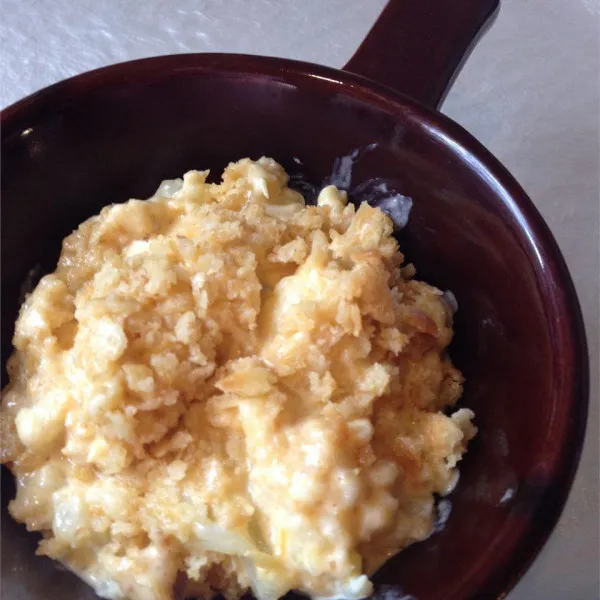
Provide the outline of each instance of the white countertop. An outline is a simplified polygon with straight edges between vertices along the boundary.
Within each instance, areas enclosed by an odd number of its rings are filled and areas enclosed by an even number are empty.
[[[480,139],[515,175],[543,214],[559,242],[574,279],[585,316],[592,366],[590,415],[586,442],[579,472],[563,516],[552,537],[526,576],[510,595],[510,600],[594,600],[599,598],[599,509],[598,505],[599,445],[599,126],[599,60],[600,0],[502,0],[501,12],[491,30],[483,37],[459,76],[441,109]],[[288,57],[341,67],[355,50],[384,5],[386,0],[147,0],[140,2],[120,0],[0,0],[0,106],[4,107],[35,90],[72,75],[104,65],[140,57],[181,52],[238,52]]]

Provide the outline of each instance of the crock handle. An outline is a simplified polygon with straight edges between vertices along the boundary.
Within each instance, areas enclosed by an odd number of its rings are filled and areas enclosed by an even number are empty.
[[[363,76],[392,88],[434,108],[439,105],[458,68],[482,27],[497,10],[500,0],[390,0],[361,45],[345,66],[344,70]]]

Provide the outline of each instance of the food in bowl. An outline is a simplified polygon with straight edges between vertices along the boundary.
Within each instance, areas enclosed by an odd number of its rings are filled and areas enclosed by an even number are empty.
[[[152,198],[108,206],[65,239],[56,271],[43,277],[20,310],[2,403],[2,458],[16,476],[17,493],[9,508],[14,519],[43,534],[38,552],[64,563],[107,599],[168,600],[182,586],[190,596],[238,598],[249,590],[260,600],[276,599],[293,588],[316,598],[363,598],[373,591],[368,576],[400,549],[431,534],[435,518],[434,494],[446,495],[456,483],[457,465],[475,432],[470,409],[451,410],[461,395],[463,378],[445,353],[452,336],[452,311],[440,290],[415,279],[412,265],[404,266],[390,218],[376,207],[349,204],[345,193],[330,185],[320,192],[316,206],[307,206],[302,196],[288,187],[286,171],[272,159],[241,160],[226,167],[220,184],[207,184],[208,172],[190,171],[182,179],[163,183]]]

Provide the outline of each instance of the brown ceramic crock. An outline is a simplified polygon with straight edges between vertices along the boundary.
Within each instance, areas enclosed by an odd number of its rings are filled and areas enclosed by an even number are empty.
[[[564,505],[579,457],[587,413],[587,352],[580,310],[565,263],[550,232],[524,191],[495,158],[463,129],[435,110],[457,67],[481,27],[495,13],[499,0],[391,0],[357,52],[343,70],[273,58],[220,54],[177,55],[134,61],[93,71],[53,85],[2,111],[2,360],[9,355],[20,286],[32,266],[53,269],[63,236],[106,204],[150,195],[161,180],[178,176],[189,169],[210,167],[218,174],[228,161],[243,157],[273,156],[293,173],[300,158],[306,179],[318,184],[330,171],[335,158],[374,144],[355,166],[353,184],[377,177],[415,201],[409,224],[399,235],[402,250],[417,266],[419,276],[443,289],[452,289],[459,302],[452,356],[467,378],[463,404],[474,409],[480,432],[461,465],[461,479],[450,499],[453,510],[443,531],[399,554],[375,576],[378,591],[402,591],[419,600],[501,599],[525,571],[549,535]],[[2,598],[13,600],[92,599],[95,594],[73,576],[34,554],[37,538],[7,517],[6,505],[14,492],[11,476],[3,470]]]

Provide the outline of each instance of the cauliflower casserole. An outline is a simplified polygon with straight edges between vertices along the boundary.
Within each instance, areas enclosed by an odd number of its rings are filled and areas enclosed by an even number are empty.
[[[475,431],[469,409],[451,410],[462,392],[462,376],[445,354],[452,335],[452,312],[438,289],[414,279],[414,267],[404,265],[388,215],[364,203],[357,208],[334,186],[323,188],[314,207],[287,186],[287,174],[274,160],[263,158],[255,162],[245,158],[226,167],[220,184],[206,183],[208,172],[189,171],[182,180],[164,182],[152,198],[108,206],[65,239],[56,271],[44,277],[24,302],[17,321],[2,408],[2,459],[16,476],[17,492],[8,509],[15,519],[43,535],[38,552],[60,561],[107,599],[170,600],[178,594],[209,599],[218,592],[233,600],[250,591],[260,600],[275,600],[294,588],[314,598],[364,598],[373,591],[369,577],[389,556],[432,533],[435,517],[434,494],[448,494],[457,479],[456,465]]]

